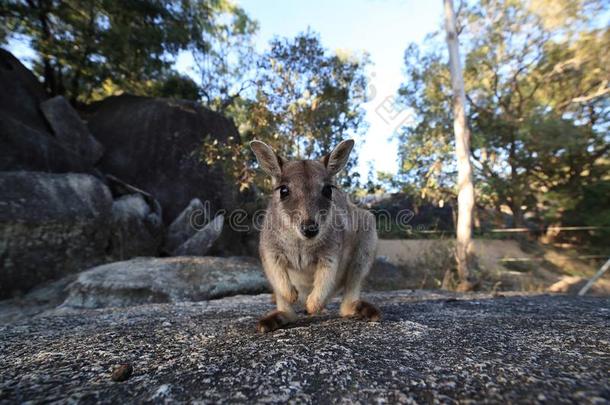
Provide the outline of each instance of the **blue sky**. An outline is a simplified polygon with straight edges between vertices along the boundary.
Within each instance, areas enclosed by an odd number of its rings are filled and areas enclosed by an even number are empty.
[[[398,167],[395,142],[389,142],[395,127],[408,118],[407,112],[392,111],[391,100],[403,79],[403,54],[409,42],[421,42],[427,34],[438,29],[442,20],[442,0],[319,0],[307,1],[237,0],[249,16],[258,21],[260,26],[256,41],[259,50],[263,50],[273,36],[292,37],[308,28],[319,33],[323,44],[331,50],[367,51],[373,64],[368,71],[371,99],[365,106],[369,128],[366,134],[364,145],[360,145],[359,165],[361,174],[366,175],[368,162],[372,161],[377,170],[396,172]]]
[[[293,37],[309,28],[319,34],[323,45],[332,51],[368,52],[372,63],[368,70],[370,101],[365,105],[366,119],[369,125],[364,144],[359,145],[359,172],[366,177],[369,162],[373,163],[375,169],[395,173],[398,169],[396,142],[390,140],[395,128],[409,118],[407,111],[397,111],[392,108],[392,99],[403,79],[403,54],[409,42],[421,42],[427,34],[439,29],[442,19],[442,0],[312,0],[308,1],[286,0],[282,1],[264,0],[234,0],[244,8],[250,17],[258,21],[259,29],[255,41],[258,51],[263,51],[273,37]],[[21,41],[14,40],[9,43],[9,49],[28,66],[34,54],[30,47]],[[189,74],[189,58],[182,54],[177,61],[177,69]]]

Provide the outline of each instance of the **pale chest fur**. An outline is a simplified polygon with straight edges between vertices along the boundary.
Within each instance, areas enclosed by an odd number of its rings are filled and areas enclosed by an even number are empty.
[[[285,268],[292,283],[299,292],[300,299],[304,299],[313,288],[316,271],[329,271],[329,262],[335,263],[332,267],[336,273],[337,282],[342,278],[345,270],[345,263],[349,262],[348,246],[345,246],[342,240],[330,240],[316,247],[306,246],[297,244],[291,245],[283,245],[281,248],[283,257],[285,261]]]
[[[322,243],[318,246],[308,246],[305,244],[296,243],[292,244],[285,244],[279,248],[287,270],[303,273],[314,273],[321,262],[335,261],[339,259],[340,253],[335,249],[329,249],[330,244],[335,245],[338,243],[329,242],[325,247]]]

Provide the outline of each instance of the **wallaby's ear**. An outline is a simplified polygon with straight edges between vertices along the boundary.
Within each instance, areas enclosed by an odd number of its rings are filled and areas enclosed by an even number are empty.
[[[281,175],[281,170],[283,162],[283,159],[276,154],[271,147],[263,142],[256,140],[250,141],[250,146],[254,153],[260,166],[266,173],[275,178],[279,179]]]
[[[345,166],[348,160],[351,151],[354,145],[354,141],[350,139],[341,142],[335,148],[329,155],[324,156],[322,160],[328,171],[330,175],[334,176],[342,170]]]

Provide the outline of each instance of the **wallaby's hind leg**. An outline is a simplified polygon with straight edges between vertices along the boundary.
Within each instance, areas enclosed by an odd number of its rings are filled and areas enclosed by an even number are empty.
[[[346,283],[343,297],[340,309],[341,316],[346,317],[354,317],[370,321],[379,321],[381,318],[381,311],[374,305],[366,301],[360,300],[360,293],[361,287],[364,277],[360,279],[355,277],[350,279],[348,275],[348,282]]]
[[[374,305],[366,301],[359,300],[352,303],[349,309],[345,315],[342,311],[343,316],[349,316],[368,321],[375,322],[381,320],[381,311]]]
[[[297,316],[290,303],[284,300],[279,294],[275,294],[275,298],[277,306],[277,310],[272,311],[259,320],[257,326],[257,330],[262,333],[270,332],[283,327],[296,320]]]
[[[354,249],[355,255],[351,262],[347,272],[342,301],[340,308],[341,315],[345,317],[355,317],[371,321],[378,321],[381,317],[381,312],[376,306],[360,299],[361,288],[365,278],[369,272],[374,260],[377,242],[374,218],[371,214],[366,213],[361,224],[364,223],[366,227],[359,230],[361,237],[358,246]]]

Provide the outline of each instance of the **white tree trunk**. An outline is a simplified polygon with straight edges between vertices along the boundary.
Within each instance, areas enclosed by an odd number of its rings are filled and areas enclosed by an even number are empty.
[[[600,269],[586,284],[579,292],[578,295],[581,296],[585,295],[587,292],[594,284],[610,267],[610,259],[608,259],[605,263]]]
[[[472,219],[474,204],[474,190],[470,157],[470,133],[467,123],[465,109],[466,100],[459,54],[459,43],[456,28],[456,20],[453,5],[453,0],[444,0],[445,21],[453,94],[454,127],[458,173],[458,217],[457,226],[456,257],[460,284],[458,289],[464,291],[473,289],[469,264],[469,252],[471,244],[472,228]]]

